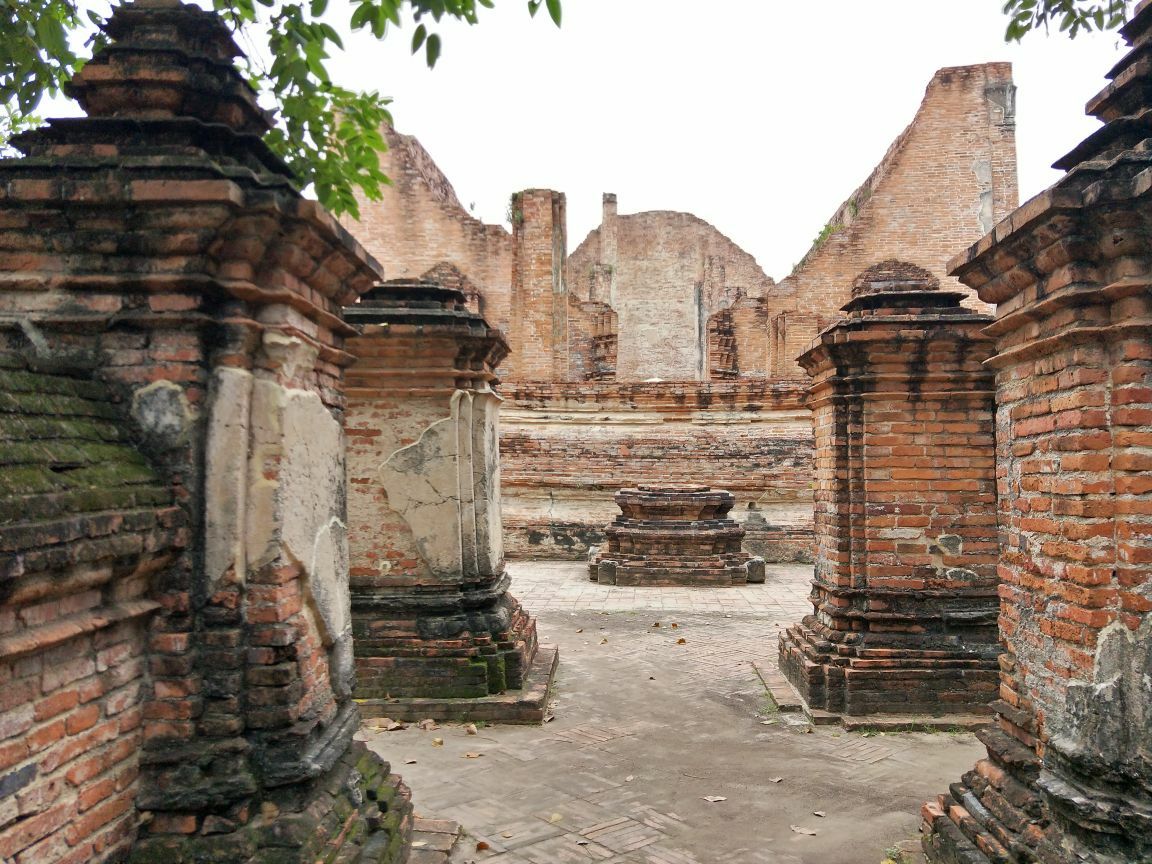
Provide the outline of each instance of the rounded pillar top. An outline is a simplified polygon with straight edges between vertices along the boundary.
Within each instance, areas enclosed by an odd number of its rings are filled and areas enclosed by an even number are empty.
[[[871,313],[917,314],[917,310],[959,310],[963,292],[940,290],[940,279],[927,270],[911,263],[887,258],[861,272],[853,282],[850,301],[842,307],[842,311],[853,313],[872,309]]]
[[[459,289],[445,286],[435,281],[420,279],[396,279],[378,284],[360,296],[357,306],[366,309],[417,309],[467,313],[465,294]]]
[[[876,264],[859,274],[854,281],[851,294],[853,298],[865,295],[885,294],[899,292],[922,292],[939,290],[940,280],[929,271],[916,265],[894,259],[887,259]]]
[[[703,484],[643,484],[633,488],[622,489],[613,496],[625,519],[649,522],[694,522],[726,519],[735,502],[735,495],[725,490],[713,489]]]

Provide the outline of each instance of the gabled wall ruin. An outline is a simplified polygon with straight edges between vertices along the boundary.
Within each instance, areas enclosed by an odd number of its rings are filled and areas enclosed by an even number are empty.
[[[735,492],[734,517],[748,522],[750,551],[772,560],[807,557],[811,548],[811,432],[801,404],[807,381],[796,360],[819,331],[836,320],[856,275],[884,259],[899,259],[926,269],[946,287],[966,292],[970,306],[986,308],[945,272],[946,261],[1015,207],[1014,88],[1008,63],[940,69],[931,81],[916,115],[866,180],[818,232],[819,240],[787,278],[775,284],[751,257],[714,227],[689,213],[620,214],[615,194],[604,195],[602,222],[567,255],[561,193],[536,189],[513,195],[509,212],[512,232],[476,221],[460,205],[446,178],[415,139],[386,130],[393,148],[385,168],[398,178],[380,202],[362,202],[360,223],[348,226],[383,262],[389,277],[416,275],[444,260],[477,284],[482,314],[507,333],[512,353],[502,369],[505,512],[509,554],[582,558],[615,512],[610,497],[621,487],[647,482],[711,482]]]

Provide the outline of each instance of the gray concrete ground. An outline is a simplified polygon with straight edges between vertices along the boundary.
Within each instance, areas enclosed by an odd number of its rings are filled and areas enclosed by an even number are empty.
[[[810,566],[770,566],[766,584],[719,589],[617,588],[588,582],[582,564],[512,562],[513,592],[537,616],[542,640],[560,646],[553,720],[541,727],[483,726],[472,735],[461,725],[387,732],[367,728],[361,735],[406,778],[420,816],[458,821],[466,832],[450,860],[490,864],[564,864],[589,861],[637,864],[880,864],[889,849],[917,850],[920,803],[947,789],[983,752],[970,734],[957,733],[849,733],[836,728],[807,726],[800,715],[773,713],[751,661],[775,663],[778,632],[806,612]]]

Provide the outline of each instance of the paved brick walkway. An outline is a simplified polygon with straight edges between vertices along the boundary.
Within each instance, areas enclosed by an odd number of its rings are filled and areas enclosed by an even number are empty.
[[[972,765],[981,750],[970,734],[918,733],[875,735],[807,726],[798,715],[772,713],[751,661],[775,666],[777,633],[805,612],[810,567],[771,566],[765,585],[715,589],[625,589],[588,582],[581,564],[513,562],[513,592],[538,618],[542,640],[561,646],[553,721],[540,727],[482,726],[473,736],[457,724],[435,730],[365,731],[363,737],[404,775],[421,816],[459,821],[465,833],[450,859],[457,864],[563,864],[596,860],[613,864],[879,864],[890,846],[916,849],[919,804],[943,790]]]

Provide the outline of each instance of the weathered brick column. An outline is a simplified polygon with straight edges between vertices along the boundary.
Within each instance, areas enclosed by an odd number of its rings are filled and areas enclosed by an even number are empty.
[[[959,293],[938,291],[938,280],[919,267],[887,260],[857,278],[845,318],[822,333],[799,361],[813,379],[808,398],[815,430],[817,559],[812,594],[814,613],[787,631],[780,643],[780,666],[811,710],[847,715],[936,715],[986,711],[995,691],[996,654],[995,497],[992,380],[982,363],[990,355],[991,341],[980,332],[990,319],[960,306]]]
[[[184,514],[189,540],[172,566],[124,585],[122,597],[142,588],[160,606],[149,633],[139,778],[128,834],[140,831],[132,861],[305,862],[352,859],[361,847],[372,860],[399,860],[409,822],[405,792],[385,765],[351,740],[359,719],[351,694],[352,667],[346,556],[342,418],[343,337],[349,332],[340,310],[379,277],[374,263],[320,206],[300,196],[287,169],[260,140],[271,122],[232,62],[239,52],[219,17],[173,0],[141,0],[117,8],[105,28],[109,41],[69,87],[89,116],[58,121],[15,140],[27,158],[1,161],[0,309],[16,318],[33,348],[68,368],[79,356],[134,423],[133,431]],[[84,813],[68,836],[82,836],[121,812],[99,807]],[[75,848],[65,860],[103,860],[111,853],[96,847],[91,855]],[[123,788],[110,780],[93,794],[119,802]],[[104,721],[88,737],[111,735]],[[77,777],[100,768],[87,762]]]
[[[508,354],[503,335],[466,307],[463,293],[428,282],[396,281],[373,288],[344,313],[362,332],[347,343],[357,362],[349,371],[347,421],[352,603],[357,675],[356,696],[366,714],[396,718],[463,718],[529,722],[542,720],[556,654],[555,648],[538,648],[535,622],[508,592],[501,535],[498,432],[499,398],[491,389],[497,364]]]
[[[988,236],[952,262],[955,274],[998,308],[994,325],[998,439],[1002,661],[996,723],[980,736],[989,754],[946,793],[925,807],[927,856],[940,864],[1005,862],[1124,864],[1152,861],[1152,365],[1152,170],[1147,113],[1152,106],[1152,5],[1144,2],[1121,32],[1134,50],[1108,74],[1112,81],[1087,107],[1106,124],[1059,163],[1066,177],[1013,213]]]

